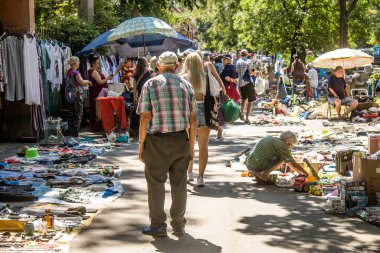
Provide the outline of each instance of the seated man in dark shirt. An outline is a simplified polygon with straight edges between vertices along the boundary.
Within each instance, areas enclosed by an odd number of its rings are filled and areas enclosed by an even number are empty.
[[[343,118],[347,118],[348,114],[352,112],[358,105],[358,101],[354,99],[349,97],[348,94],[346,87],[346,83],[344,77],[344,71],[343,67],[339,66],[335,68],[334,73],[329,77],[328,82],[328,100],[330,104],[335,105],[335,108],[337,112],[339,118],[342,118],[341,113],[341,105],[348,105],[350,106],[346,112],[344,113]]]

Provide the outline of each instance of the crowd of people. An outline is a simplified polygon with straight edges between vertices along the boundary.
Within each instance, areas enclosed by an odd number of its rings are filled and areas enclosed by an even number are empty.
[[[136,113],[140,116],[139,139],[139,158],[145,165],[145,172],[148,188],[148,201],[151,225],[143,229],[144,234],[159,236],[166,236],[166,215],[164,211],[165,190],[164,185],[169,174],[172,191],[171,224],[176,234],[183,235],[186,222],[184,215],[186,210],[187,182],[194,181],[195,177],[193,173],[195,140],[198,140],[199,153],[198,174],[195,185],[202,188],[206,184],[204,179],[208,161],[208,147],[211,130],[217,130],[217,138],[223,138],[222,119],[216,115],[222,99],[228,97],[241,104],[241,120],[249,125],[251,112],[256,99],[255,82],[257,78],[262,77],[268,79],[273,69],[267,58],[264,62],[253,59],[253,55],[244,49],[234,54],[229,53],[213,56],[209,52],[187,51],[179,57],[174,52],[166,52],[154,59],[139,58],[135,67],[132,59],[128,59],[107,77],[100,72],[99,59],[96,55],[89,56],[91,67],[88,71],[89,80],[83,80],[78,70],[79,58],[71,57],[69,61],[70,66],[66,78],[66,98],[69,105],[69,126],[72,136],[78,135],[83,109],[83,90],[89,86],[90,102],[90,128],[95,131],[101,127],[95,120],[95,100],[102,88],[107,87],[107,82],[120,72],[137,108]],[[298,138],[293,132],[284,132],[279,138],[267,137],[259,141],[247,158],[246,165],[259,182],[267,182],[270,172],[280,168],[285,162],[295,171],[301,174],[306,174],[303,168],[295,162],[290,151]],[[289,69],[278,64],[272,78],[277,84],[277,93],[274,99],[280,100],[288,96],[288,88],[306,82],[315,90],[318,86],[318,73],[310,63],[305,67],[298,56],[294,54],[294,60]],[[357,101],[348,97],[344,77],[344,69],[338,66],[328,80],[328,102],[336,108],[339,117],[345,117],[358,105]],[[349,105],[348,110],[341,116],[341,105]],[[287,76],[288,70],[293,78]]]

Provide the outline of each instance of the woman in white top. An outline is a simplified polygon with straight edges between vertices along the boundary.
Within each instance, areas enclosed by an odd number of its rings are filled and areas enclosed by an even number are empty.
[[[201,187],[204,186],[204,173],[207,165],[208,159],[208,145],[211,128],[207,127],[205,118],[204,97],[206,93],[207,76],[205,72],[202,60],[199,54],[195,53],[190,53],[186,58],[181,75],[181,77],[190,82],[194,89],[197,102],[197,117],[199,156],[199,174],[197,182],[197,186]],[[213,85],[210,81],[210,92],[213,97],[219,95],[220,87]],[[188,181],[194,181],[193,172],[193,161],[191,161],[188,168]]]

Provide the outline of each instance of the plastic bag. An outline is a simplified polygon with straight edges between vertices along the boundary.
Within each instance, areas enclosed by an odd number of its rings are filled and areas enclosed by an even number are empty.
[[[233,100],[229,99],[228,101],[224,103],[221,107],[221,112],[222,110],[224,120],[227,122],[233,122],[239,119],[241,115],[240,110],[240,109],[236,103]]]

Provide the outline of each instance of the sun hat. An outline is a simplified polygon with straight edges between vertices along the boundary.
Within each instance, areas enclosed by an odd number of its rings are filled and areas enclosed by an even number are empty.
[[[175,53],[171,52],[163,52],[159,57],[158,64],[161,66],[173,66],[177,64],[178,58]]]
[[[242,56],[247,56],[248,54],[248,50],[244,49],[243,48],[240,52]]]
[[[31,148],[27,149],[25,156],[25,158],[30,159],[36,158],[40,157],[38,153],[38,150],[35,148]]]

